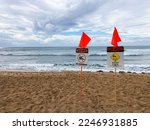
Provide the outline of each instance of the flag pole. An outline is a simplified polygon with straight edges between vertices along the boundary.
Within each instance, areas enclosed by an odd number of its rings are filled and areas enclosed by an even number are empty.
[[[80,78],[80,96],[83,96],[83,73],[82,69],[83,69],[82,65],[81,65]]]
[[[117,83],[117,73],[116,72],[117,70],[115,66],[115,104],[117,104],[117,89],[116,91]]]

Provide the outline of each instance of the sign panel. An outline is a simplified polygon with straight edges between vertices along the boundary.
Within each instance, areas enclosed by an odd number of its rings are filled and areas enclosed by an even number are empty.
[[[76,63],[80,65],[86,65],[88,61],[88,48],[76,48]]]
[[[107,63],[108,67],[119,68],[123,68],[124,66],[124,47],[122,46],[118,46],[120,47],[107,47]]]

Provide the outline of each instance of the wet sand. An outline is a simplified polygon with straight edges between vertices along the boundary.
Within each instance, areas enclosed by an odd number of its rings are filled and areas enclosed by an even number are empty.
[[[37,112],[39,113],[44,112],[84,112],[82,113],[89,112],[97,112],[101,113],[110,112],[146,112],[150,112],[150,74],[144,74],[122,73],[117,73],[116,92],[116,104],[115,101],[115,78],[114,73],[92,72],[84,72],[83,87],[84,96],[80,95],[80,72],[0,72],[0,112],[28,112],[26,113]]]

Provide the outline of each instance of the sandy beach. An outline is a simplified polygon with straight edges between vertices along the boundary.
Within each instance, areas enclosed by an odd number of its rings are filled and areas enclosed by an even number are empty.
[[[115,103],[115,86],[114,82],[115,78],[114,73],[92,72],[84,72],[84,86],[83,84],[84,90],[84,96],[80,96],[80,72],[0,72],[0,112],[53,112],[95,112],[129,112],[150,112],[150,74],[144,74],[122,73],[117,73],[116,104]]]

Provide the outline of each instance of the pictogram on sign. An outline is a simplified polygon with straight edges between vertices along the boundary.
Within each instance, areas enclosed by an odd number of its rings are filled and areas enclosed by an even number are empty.
[[[116,62],[117,61],[121,58],[120,57],[118,53],[113,53],[111,57],[112,60]]]

